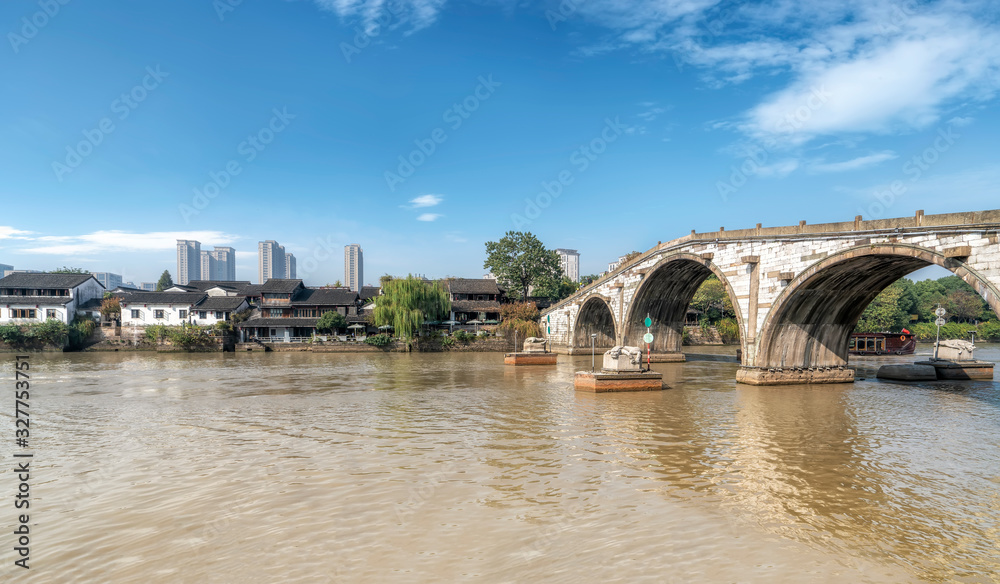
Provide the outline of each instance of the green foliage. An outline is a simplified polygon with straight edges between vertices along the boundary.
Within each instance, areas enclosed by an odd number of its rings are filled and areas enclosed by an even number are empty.
[[[324,313],[318,320],[316,326],[318,330],[323,331],[334,331],[334,332],[347,326],[347,322],[345,317],[335,310]]]
[[[582,287],[589,285],[597,280],[601,277],[599,274],[590,274],[592,275],[581,276],[579,286]]]
[[[865,332],[865,333],[897,331],[908,325],[909,319],[909,313],[904,309],[905,289],[906,285],[896,282],[885,289],[868,305],[862,314],[855,328],[855,332]]]
[[[238,312],[234,312],[230,314],[230,323],[234,326],[238,325],[248,319],[252,314],[252,309],[247,309]]]
[[[855,332],[876,332],[895,331],[905,327],[916,333],[921,330],[917,337],[923,340],[934,340],[937,328],[932,324],[936,318],[934,311],[940,305],[948,311],[948,320],[970,323],[994,319],[992,311],[975,290],[958,276],[949,276],[936,280],[912,281],[906,278],[899,280],[881,292],[865,310],[856,328]],[[967,332],[976,328],[964,328],[945,325],[950,336],[941,338],[968,338]],[[911,324],[911,315],[916,316],[916,322]]]
[[[383,347],[389,345],[392,341],[392,336],[384,333],[373,335],[366,338],[364,342],[367,344],[378,347]]]
[[[48,273],[71,274],[86,274],[90,273],[90,272],[81,268],[64,266]]]
[[[451,305],[447,293],[439,282],[428,283],[409,274],[406,279],[398,278],[388,280],[383,287],[383,292],[373,312],[373,321],[376,326],[391,325],[396,335],[411,340],[426,320],[443,320],[449,315]]]
[[[476,335],[463,330],[459,330],[454,333],[454,339],[463,343],[467,343],[476,339]]]
[[[442,338],[442,345],[445,347],[450,347],[455,345],[456,343],[456,338],[447,336]]]
[[[97,323],[92,319],[78,316],[68,328],[68,335],[70,348],[75,349],[81,348],[97,327]]]
[[[547,298],[553,302],[557,302],[573,294],[578,289],[578,285],[565,276],[560,279],[556,279],[550,278],[542,281],[533,291],[533,296]]]
[[[733,318],[728,317],[722,319],[716,324],[716,328],[723,342],[727,344],[731,344],[739,341],[740,335],[738,322]]]
[[[170,274],[168,270],[164,270],[159,279],[156,287],[156,291],[162,291],[174,285]]]
[[[109,296],[105,296],[101,303],[100,312],[106,319],[110,319],[119,318],[121,314],[121,306],[119,297]]]
[[[49,319],[42,323],[26,325],[26,336],[31,340],[44,344],[56,346],[62,346],[66,343],[69,333],[69,327],[60,321],[53,319]]]
[[[0,339],[5,343],[14,347],[18,347],[23,346],[26,340],[26,336],[23,331],[21,326],[16,324],[10,324],[6,325],[0,325]]]
[[[691,301],[690,307],[703,313],[704,318],[711,324],[718,323],[721,319],[736,316],[730,297],[721,281],[713,274],[701,284]]]
[[[217,321],[213,326],[214,330],[221,333],[227,333],[232,332],[233,328],[230,322],[224,321]]]
[[[151,342],[157,342],[166,338],[166,333],[167,329],[166,325],[150,325],[145,328],[145,335],[147,340]]]
[[[996,341],[1000,341],[1000,322],[993,320],[988,322],[982,323],[979,326],[979,334],[984,340],[996,342]]]
[[[527,297],[529,287],[540,284],[548,280],[558,281],[561,277],[560,261],[556,252],[545,248],[541,241],[529,232],[520,232],[510,231],[497,242],[485,242],[487,258],[484,263],[484,268],[488,269],[496,276],[498,283],[513,291],[517,291],[522,299]]]

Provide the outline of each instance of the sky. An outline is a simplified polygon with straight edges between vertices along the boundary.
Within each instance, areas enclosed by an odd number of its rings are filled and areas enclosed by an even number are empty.
[[[485,243],[513,230],[533,232],[550,248],[578,249],[581,274],[599,273],[619,256],[697,231],[853,220],[997,208],[1000,65],[1000,4],[989,1],[859,1],[575,0],[540,2],[436,0],[237,0],[153,2],[38,0],[0,3],[0,202],[0,263],[44,271],[65,265],[119,273],[132,282],[155,281],[165,268],[176,277],[176,238],[237,248],[237,278],[256,281],[257,241],[275,239],[297,258],[299,276],[312,286],[343,280],[343,245],[359,242],[364,250],[366,283],[383,274],[482,277]]]

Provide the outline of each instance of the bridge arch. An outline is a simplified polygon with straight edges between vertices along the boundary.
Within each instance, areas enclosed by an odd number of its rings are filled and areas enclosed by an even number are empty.
[[[610,348],[616,344],[617,332],[618,327],[614,317],[614,312],[608,299],[599,294],[592,294],[584,300],[577,314],[574,327],[573,342],[573,348],[591,348],[590,334],[597,334],[595,341],[595,348]]]
[[[742,313],[732,286],[724,273],[712,261],[690,253],[679,252],[670,254],[651,266],[633,296],[624,322],[621,343],[634,346],[646,346],[641,337],[647,332],[644,320],[648,314],[653,322],[650,332],[655,336],[650,348],[654,353],[681,352],[687,309],[701,284],[713,274],[720,280],[733,305],[739,327],[741,342],[747,337]]]
[[[1000,315],[1000,291],[984,277],[960,262],[928,249],[906,244],[871,244],[849,249],[817,262],[795,277],[775,300],[762,326],[755,362],[756,367],[773,368],[800,367],[840,367],[847,364],[849,337],[865,309],[880,292],[897,280],[922,267],[937,265],[948,269],[968,283],[984,298],[994,312]]]

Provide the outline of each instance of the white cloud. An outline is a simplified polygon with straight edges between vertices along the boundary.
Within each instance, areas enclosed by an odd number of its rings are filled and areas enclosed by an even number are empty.
[[[816,172],[841,172],[855,170],[879,164],[885,161],[897,158],[897,154],[891,151],[884,151],[877,153],[859,157],[846,161],[831,163],[815,163],[810,166],[809,169]]]
[[[34,232],[21,230],[8,226],[0,226],[0,239],[31,239],[25,236],[32,234]]]
[[[432,25],[447,0],[392,0],[388,2],[384,0],[313,0],[321,8],[335,13],[343,20],[360,20],[366,32],[373,36],[377,35],[376,31],[396,29],[407,24],[410,28],[406,34],[410,34]]]
[[[417,219],[419,221],[431,222],[443,216],[441,214],[429,213],[425,213],[418,216]]]
[[[800,162],[796,159],[787,159],[776,162],[769,166],[762,166],[758,167],[755,173],[758,176],[768,178],[779,178],[787,175],[798,169]]]
[[[428,194],[426,195],[422,195],[410,200],[410,202],[414,208],[427,207],[435,206],[439,204],[443,201],[443,197],[439,195]]]
[[[975,120],[971,117],[958,117],[954,117],[948,120],[948,124],[960,127],[966,126],[970,124]]]
[[[237,241],[237,236],[216,231],[134,233],[114,230],[109,230],[74,236],[46,236],[38,237],[33,240],[36,246],[17,250],[24,253],[75,256],[92,253],[109,252],[127,252],[164,251],[176,249],[176,239],[192,239],[217,245],[225,245]]]

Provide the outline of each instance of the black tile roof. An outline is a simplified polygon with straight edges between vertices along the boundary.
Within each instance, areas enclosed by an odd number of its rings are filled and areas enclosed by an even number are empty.
[[[202,292],[127,292],[119,294],[115,294],[120,300],[123,305],[130,304],[153,304],[162,305],[166,304],[189,305],[193,305],[207,296]]]
[[[459,301],[452,301],[452,311],[457,312],[500,312],[500,303],[497,301],[477,301],[461,300]]]
[[[368,300],[379,295],[380,293],[380,287],[372,286],[362,286],[359,295],[362,300]]]
[[[261,285],[261,293],[290,293],[302,286],[302,279],[270,279]]]
[[[291,302],[292,306],[348,306],[355,305],[359,297],[358,293],[345,288],[305,288],[293,297]]]
[[[319,318],[254,318],[244,321],[236,326],[240,328],[267,327],[315,327]]]
[[[247,284],[238,289],[237,292],[240,295],[247,297],[253,297],[260,296],[263,285],[259,284]]]
[[[0,304],[6,305],[8,304],[21,306],[24,305],[65,305],[72,301],[71,296],[17,296],[5,295],[0,297]]]
[[[0,279],[0,288],[73,288],[82,284],[90,279],[95,279],[92,274],[66,274],[36,273],[14,273]]]
[[[194,306],[194,310],[231,311],[235,311],[246,302],[245,296],[207,296]]]
[[[218,287],[226,289],[240,290],[249,285],[251,285],[250,281],[226,281],[204,280],[192,280],[186,285],[197,290],[204,291],[214,287]]]
[[[451,294],[491,294],[496,295],[500,293],[495,280],[489,279],[462,279],[456,278],[443,281]]]

